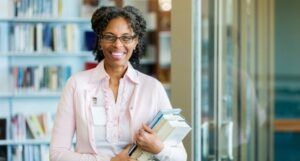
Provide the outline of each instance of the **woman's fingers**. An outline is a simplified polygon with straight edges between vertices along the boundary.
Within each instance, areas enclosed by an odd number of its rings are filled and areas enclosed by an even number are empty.
[[[151,134],[155,132],[149,127],[143,123],[142,125],[144,130],[149,133]]]
[[[136,141],[139,146],[144,150],[155,154],[159,153],[163,148],[164,146],[162,141],[161,141],[153,130],[144,124],[143,124],[141,129],[137,132],[136,137]]]

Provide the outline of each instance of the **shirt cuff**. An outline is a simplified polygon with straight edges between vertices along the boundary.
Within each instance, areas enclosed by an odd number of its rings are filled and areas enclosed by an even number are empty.
[[[168,146],[163,146],[165,147],[159,152],[160,153],[154,154],[154,157],[160,160],[163,160],[167,157],[165,156],[169,157],[171,155],[170,152],[170,148],[166,147]]]

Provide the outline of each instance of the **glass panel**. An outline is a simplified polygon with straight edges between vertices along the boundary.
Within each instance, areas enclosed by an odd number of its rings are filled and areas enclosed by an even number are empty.
[[[232,160],[237,157],[236,149],[238,144],[238,140],[232,138],[237,138],[237,130],[232,129],[238,129],[237,110],[237,74],[237,68],[238,70],[237,61],[237,43],[236,39],[237,31],[234,22],[236,23],[236,8],[234,8],[234,3],[237,3],[237,1],[231,0],[220,1],[219,9],[220,13],[220,33],[219,44],[220,69],[219,73],[220,75],[219,80],[220,84],[219,91],[220,98],[219,103],[219,109],[220,125],[219,140],[220,158],[223,160]]]
[[[272,83],[273,79],[270,73],[272,71],[270,59],[272,55],[269,42],[270,32],[267,32],[270,27],[264,22],[270,17],[268,7],[269,0],[202,0],[201,6],[202,14],[202,26],[201,75],[201,121],[202,133],[201,137],[202,145],[201,157],[203,161],[215,160],[218,161],[229,161],[233,160],[242,161],[269,161],[271,152],[270,147],[271,143],[268,137],[272,138],[270,122],[272,121],[270,114],[272,110]]]
[[[215,160],[217,156],[216,149],[217,151],[216,144],[216,128],[214,96],[214,59],[215,35],[214,28],[215,16],[214,18],[215,7],[214,9],[215,2],[210,0],[203,0],[202,3],[202,50],[201,59],[202,69],[201,74],[202,72],[201,89],[201,98],[202,102],[201,106],[202,132],[202,160],[205,161]]]

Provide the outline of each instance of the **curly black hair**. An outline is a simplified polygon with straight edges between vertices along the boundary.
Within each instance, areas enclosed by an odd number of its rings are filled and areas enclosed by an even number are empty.
[[[122,8],[111,6],[104,6],[99,8],[93,13],[91,20],[92,26],[93,31],[98,35],[96,40],[96,44],[93,53],[95,56],[95,60],[99,62],[104,59],[103,51],[101,49],[100,51],[101,47],[99,44],[100,39],[99,34],[100,36],[111,20],[117,18],[122,17],[127,20],[134,33],[138,36],[139,41],[129,60],[133,66],[133,67],[138,68],[140,63],[140,56],[142,55],[145,45],[146,23],[146,22],[142,15],[142,12],[136,8],[132,6],[126,6]]]

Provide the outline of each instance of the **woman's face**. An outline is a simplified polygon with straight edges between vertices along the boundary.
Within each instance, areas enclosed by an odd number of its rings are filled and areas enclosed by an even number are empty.
[[[121,17],[117,17],[119,18],[112,19],[109,23],[106,28],[103,32],[101,36],[100,44],[104,54],[105,60],[105,64],[109,65],[111,67],[121,67],[127,66],[127,64],[129,60],[132,55],[132,53],[136,46],[138,42],[138,39],[134,34],[131,27],[125,19]]]

